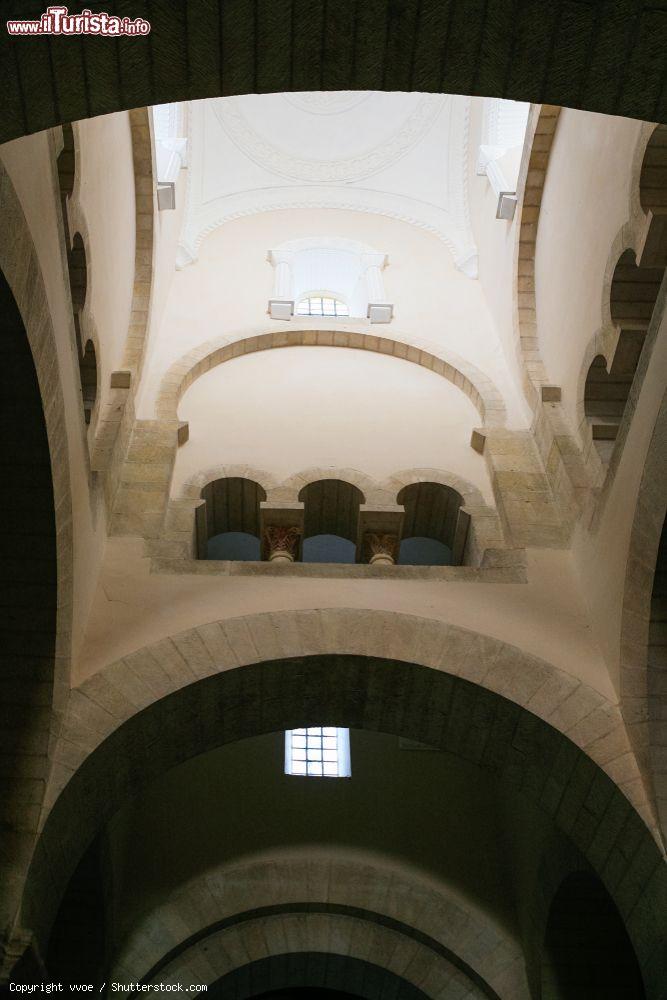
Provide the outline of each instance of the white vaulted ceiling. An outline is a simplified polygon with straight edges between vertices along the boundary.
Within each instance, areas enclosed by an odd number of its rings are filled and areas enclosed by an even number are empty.
[[[396,218],[432,232],[446,243],[459,267],[473,277],[476,273],[476,249],[469,223],[466,192],[469,98],[461,96],[370,92],[337,92],[327,93],[280,94],[210,99],[190,104],[189,164],[186,205],[177,259],[181,268],[195,259],[204,236],[229,220],[265,211],[295,208],[332,208],[379,214]]]

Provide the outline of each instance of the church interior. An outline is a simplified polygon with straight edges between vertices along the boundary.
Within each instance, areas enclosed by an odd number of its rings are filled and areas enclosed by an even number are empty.
[[[667,1000],[667,8],[651,2],[526,4],[446,0],[136,0],[117,0],[106,8],[151,22],[145,38],[0,38],[3,96],[0,106],[0,471],[0,987],[9,995],[81,990],[107,997],[170,992],[242,1000]],[[41,3],[5,3],[13,17],[40,16]]]

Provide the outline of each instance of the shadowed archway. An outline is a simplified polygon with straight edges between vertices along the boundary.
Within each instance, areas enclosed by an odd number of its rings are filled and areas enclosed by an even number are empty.
[[[616,2],[541,5],[475,0],[381,0],[359,3],[348,0],[283,0],[279,3],[240,0],[137,0],[129,7],[114,0],[104,7],[109,13],[149,19],[152,31],[146,37],[73,39],[69,37],[15,38],[3,31],[0,41],[4,101],[0,123],[0,142],[67,121],[153,104],[223,95],[315,90],[388,90],[475,94],[568,106],[656,121],[667,120],[663,44],[667,11],[648,0],[638,0],[620,9]],[[45,6],[40,0],[10,0],[3,8],[4,17],[40,18]]]
[[[269,957],[246,965],[225,976],[208,988],[207,995],[217,1000],[285,1000],[292,997],[296,1000],[361,1000],[426,1000],[426,994],[401,977],[368,962],[348,956],[328,953],[304,952]]]
[[[521,707],[486,689],[438,670],[396,660],[350,655],[323,655],[261,662],[214,674],[149,704],[113,731],[82,763],[57,799],[45,825],[30,870],[22,914],[24,925],[36,933],[38,941],[46,939],[66,882],[89,842],[125,799],[141,791],[154,778],[183,761],[218,746],[255,735],[304,726],[324,717],[332,724],[388,733],[419,740],[471,761],[538,806],[600,874],[620,911],[639,957],[649,997],[658,997],[665,973],[660,931],[667,911],[667,874],[648,830],[613,781],[566,737]]]

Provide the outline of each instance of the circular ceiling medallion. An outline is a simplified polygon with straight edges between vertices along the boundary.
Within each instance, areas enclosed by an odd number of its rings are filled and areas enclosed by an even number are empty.
[[[339,159],[319,160],[296,156],[278,147],[255,130],[243,114],[243,99],[227,98],[218,99],[215,104],[215,112],[220,123],[237,147],[256,163],[271,172],[301,183],[320,184],[349,183],[375,174],[398,160],[426,133],[449,98],[435,94],[418,95],[416,104],[408,115],[396,125],[396,129],[375,147],[353,156]],[[345,92],[334,92],[330,94],[306,94],[299,97],[339,97]],[[359,99],[359,92],[347,92],[355,97]]]
[[[317,92],[303,92],[287,93],[283,95],[288,102],[298,109],[312,114],[325,115],[343,113],[356,107],[372,95],[372,91],[339,91]]]

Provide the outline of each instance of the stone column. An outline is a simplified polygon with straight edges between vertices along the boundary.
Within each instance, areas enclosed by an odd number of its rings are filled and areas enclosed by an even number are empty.
[[[357,550],[357,560],[372,565],[394,565],[397,558],[404,516],[404,506],[395,504],[381,505],[361,504],[359,510],[359,520]]]
[[[371,565],[395,565],[398,550],[399,539],[396,535],[388,534],[378,534],[369,532],[364,535],[363,542],[363,547],[367,562]]]
[[[260,504],[260,519],[263,559],[273,562],[291,563],[298,559],[303,528],[304,506],[303,502],[288,502],[264,501]]]
[[[386,264],[387,260],[386,254],[378,252],[376,253],[367,253],[362,255],[362,264],[365,269],[364,273],[367,292],[367,317],[374,323],[389,323],[393,316],[393,304],[386,302],[382,274],[382,270]]]
[[[292,291],[292,274],[291,269],[292,251],[270,251],[269,260],[275,269],[273,294],[269,302],[269,312],[272,318],[289,320],[294,312],[294,301]]]

